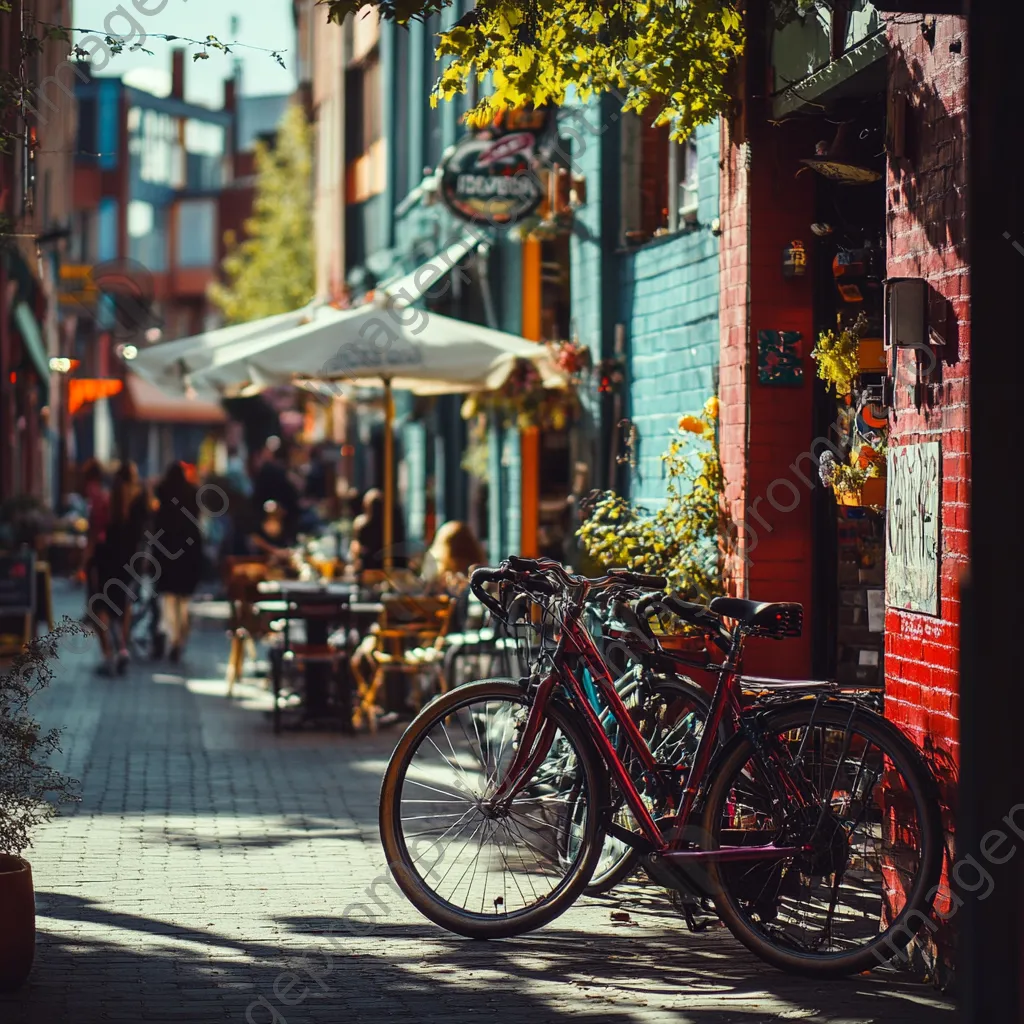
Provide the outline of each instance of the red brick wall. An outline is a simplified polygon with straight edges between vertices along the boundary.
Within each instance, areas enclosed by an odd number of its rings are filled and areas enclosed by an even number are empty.
[[[889,609],[886,624],[886,713],[932,755],[940,777],[955,775],[958,747],[959,578],[967,563],[969,490],[968,412],[970,296],[966,243],[966,158],[967,44],[964,18],[938,17],[932,46],[917,25],[889,22],[891,92],[909,97],[904,158],[890,158],[887,183],[888,276],[925,278],[941,299],[932,305],[931,321],[941,312],[949,317],[936,328],[947,343],[939,351],[938,382],[926,386],[920,409],[906,381],[913,380],[914,353],[902,352],[896,386],[896,410],[890,421],[890,446],[937,440],[941,446],[941,561],[940,614],[938,618]]]
[[[906,97],[906,130],[901,147],[903,155],[890,157],[887,175],[887,244],[889,277],[924,277],[934,290],[929,319],[946,344],[937,350],[938,367],[917,404],[907,381],[914,382],[916,354],[901,352],[896,383],[895,414],[890,417],[890,447],[937,440],[941,447],[941,544],[940,613],[938,618],[889,608],[886,617],[886,714],[924,750],[940,783],[947,812],[947,833],[952,836],[959,754],[958,723],[958,675],[960,615],[959,578],[967,564],[970,469],[968,422],[970,347],[970,296],[966,241],[966,157],[967,47],[965,19],[939,16],[931,43],[918,24],[889,21],[891,99]],[[939,947],[948,947],[950,935],[937,934]],[[940,891],[937,908],[945,912],[949,905]]]
[[[799,157],[813,151],[813,138],[799,124],[776,127],[752,117],[744,140],[742,124],[723,129],[722,215],[720,316],[721,332],[720,374],[721,444],[729,507],[737,530],[736,549],[728,567],[732,592],[755,599],[800,601],[805,608],[805,628],[801,640],[751,643],[745,667],[752,672],[807,678],[811,669],[811,644],[816,624],[812,599],[812,543],[810,490],[790,467],[812,442],[814,367],[808,356],[813,343],[812,275],[786,281],[782,274],[782,250],[795,238],[810,246],[809,227],[814,218],[814,185],[808,174],[798,176]],[[767,386],[758,381],[758,330],[797,331],[802,335],[801,352],[805,381],[799,388]]]

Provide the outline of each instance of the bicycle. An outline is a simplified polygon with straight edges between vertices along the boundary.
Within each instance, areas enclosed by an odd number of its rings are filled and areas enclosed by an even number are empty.
[[[594,580],[572,575],[553,562],[510,558],[497,569],[476,570],[471,584],[477,597],[499,618],[516,595],[528,593],[557,624],[557,643],[539,654],[527,681],[485,680],[452,690],[423,709],[404,734],[385,772],[380,801],[381,837],[392,874],[407,897],[426,917],[452,931],[476,938],[508,937],[540,927],[567,910],[589,884],[607,834],[635,848],[649,876],[694,903],[707,899],[736,938],[759,957],[783,970],[824,978],[864,971],[898,954],[926,921],[937,888],[942,856],[941,826],[935,783],[916,750],[895,726],[826,682],[793,683],[765,705],[744,706],[741,700],[743,646],[749,637],[781,639],[801,634],[801,606],[717,597],[708,608],[671,599],[672,612],[699,629],[723,655],[707,720],[682,785],[674,764],[659,764],[633,722],[581,617],[588,597],[626,584],[653,592],[665,589],[665,580],[617,571]],[[580,670],[585,667],[628,744],[632,769],[620,755],[583,690]],[[626,829],[610,820],[612,782],[624,798],[637,829]],[[656,819],[643,795],[650,791],[670,810]],[[727,719],[734,733],[717,752],[719,727]],[[862,832],[864,849],[853,847]]]

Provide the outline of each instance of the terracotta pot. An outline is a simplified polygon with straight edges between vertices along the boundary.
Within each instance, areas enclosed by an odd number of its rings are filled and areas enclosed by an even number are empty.
[[[35,909],[33,885],[30,864],[22,858],[0,854],[0,907],[3,911],[0,926],[0,991],[13,991],[19,988],[27,978],[33,963],[35,948]]]
[[[840,504],[847,506],[867,506],[884,508],[886,504],[886,477],[867,477],[859,492],[842,492],[837,496]]]
[[[885,352],[883,339],[878,338],[861,338],[858,343],[858,359],[860,371],[866,373],[884,373],[887,368],[887,357]]]

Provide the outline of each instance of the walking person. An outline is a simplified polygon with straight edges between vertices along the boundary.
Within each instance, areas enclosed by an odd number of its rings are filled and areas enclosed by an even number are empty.
[[[128,649],[133,607],[139,585],[132,557],[140,551],[149,513],[147,496],[139,481],[138,470],[133,462],[124,461],[115,473],[109,499],[109,512],[104,539],[98,543],[94,558],[97,582],[93,592],[105,593],[115,587],[120,608],[111,598],[104,602],[106,609],[100,613],[102,619],[100,639],[104,660],[97,670],[102,675],[124,674],[130,660]],[[114,641],[118,651],[114,657]]]
[[[154,526],[154,535],[168,555],[160,559],[160,573],[155,586],[162,599],[164,631],[169,641],[168,658],[176,664],[182,657],[189,635],[189,602],[200,580],[202,569],[202,537],[199,525],[198,491],[188,480],[181,462],[174,462],[168,468],[155,493],[158,504]]]

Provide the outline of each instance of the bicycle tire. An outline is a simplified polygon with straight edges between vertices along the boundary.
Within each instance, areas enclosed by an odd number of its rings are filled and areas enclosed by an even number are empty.
[[[585,890],[586,895],[594,897],[604,895],[625,881],[640,869],[640,855],[635,848],[626,846],[621,856],[613,863],[603,869],[600,855],[594,873]],[[710,702],[704,691],[691,680],[677,677],[664,677],[654,681],[648,694],[658,696],[672,695],[673,699],[684,699],[700,711],[703,722],[707,720]],[[657,737],[644,737],[652,751],[656,750]],[[609,838],[605,841],[605,846],[614,841]]]
[[[390,872],[406,897],[427,918],[450,931],[480,940],[511,937],[540,928],[567,910],[582,893],[592,873],[601,848],[602,813],[608,802],[606,769],[572,711],[554,700],[549,706],[548,716],[570,743],[582,769],[583,783],[592,797],[594,812],[588,816],[584,840],[561,882],[539,902],[523,910],[500,916],[479,914],[455,906],[428,887],[409,854],[401,823],[402,786],[413,755],[432,728],[464,707],[486,701],[519,703],[528,708],[530,700],[523,688],[509,679],[490,679],[462,685],[431,701],[409,726],[392,755],[382,783],[379,817],[381,839]]]
[[[865,708],[837,701],[813,709],[814,701],[804,701],[765,715],[761,728],[762,736],[771,737],[811,724],[822,726],[844,726],[877,746],[889,774],[893,768],[903,776],[914,802],[921,838],[920,865],[900,913],[872,940],[847,952],[815,954],[770,942],[766,928],[754,924],[743,908],[726,864],[712,861],[707,872],[712,897],[721,920],[744,946],[764,961],[786,972],[821,978],[839,977],[862,972],[883,964],[906,948],[916,932],[908,926],[912,918],[918,921],[918,931],[930,912],[940,875],[943,852],[941,813],[934,779],[916,749],[892,723]],[[705,844],[712,849],[720,845],[721,828],[735,781],[758,756],[749,738],[740,734],[725,748],[707,792],[703,821]],[[871,801],[864,800],[866,810],[877,798],[873,791]],[[854,790],[849,791],[852,805]],[[829,842],[835,843],[835,832]]]

